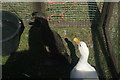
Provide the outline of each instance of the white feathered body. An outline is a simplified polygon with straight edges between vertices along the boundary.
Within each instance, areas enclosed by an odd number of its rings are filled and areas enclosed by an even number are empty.
[[[94,67],[93,67],[89,64],[87,60],[88,60],[89,52],[89,50],[85,42],[81,42],[78,44],[78,48],[80,52],[81,57],[80,58],[77,64],[72,70],[70,76],[70,78],[74,80],[75,78],[79,78],[76,80],[99,80],[97,73]]]
[[[93,67],[88,63],[80,63],[80,62],[72,69],[70,77],[73,78],[82,78],[86,80],[87,79],[91,79],[98,80],[98,78],[96,70],[93,68],[95,67]]]

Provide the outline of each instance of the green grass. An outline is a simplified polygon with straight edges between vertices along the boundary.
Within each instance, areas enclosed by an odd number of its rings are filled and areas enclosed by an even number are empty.
[[[64,35],[64,30],[66,30],[67,34],[66,36],[68,37],[71,42],[72,40],[72,42],[75,46],[76,48],[77,56],[79,56],[78,49],[77,50],[77,45],[73,42],[73,38],[77,37],[78,38],[82,41],[85,41],[88,45],[90,48],[90,53],[93,54],[93,52],[91,52],[92,48],[92,44],[91,41],[92,43],[90,28],[52,28],[52,30],[54,30],[58,32],[58,35],[59,33],[62,38],[67,49],[68,53],[69,55],[70,53],[68,48],[67,48],[67,44],[64,40],[65,36]],[[28,42],[28,32],[30,28],[28,27],[26,27],[22,35],[21,36],[19,47],[17,51],[21,51],[28,50],[29,49]],[[4,57],[2,62],[4,65],[8,57]],[[87,37],[84,37],[85,36]]]
[[[106,63],[105,58],[102,52],[100,47],[96,44],[95,47],[96,47],[100,50],[99,54],[95,53],[94,50],[92,38],[93,35],[91,33],[91,28],[87,27],[74,27],[70,28],[53,28],[51,29],[57,31],[62,38],[67,49],[68,54],[70,54],[70,50],[68,49],[67,44],[64,40],[65,36],[64,38],[64,30],[68,31],[67,32],[67,35],[66,35],[73,44],[74,45],[76,50],[76,55],[79,57],[80,56],[78,50],[77,45],[73,42],[73,38],[76,37],[80,39],[82,41],[86,42],[89,48],[90,52],[89,60],[88,60],[91,65],[93,65],[97,66],[97,71],[103,75],[105,76],[103,77],[110,78],[111,76],[110,71],[109,71]],[[28,2],[27,3],[21,2],[19,3],[2,3],[5,5],[2,5],[3,9],[6,10],[11,11],[15,13],[14,10],[15,9],[15,11],[19,14],[20,18],[22,18],[24,22],[28,22],[29,21],[24,18],[32,13],[31,12],[35,11],[34,10],[31,5],[33,4]],[[113,44],[112,46],[115,52],[115,56],[118,57],[119,54],[118,53],[119,51],[117,43],[119,41],[116,39],[118,36],[118,30],[117,28],[118,26],[116,21],[119,19],[117,19],[118,15],[116,13],[118,8],[115,7],[114,12],[113,10],[114,14],[113,16],[112,14],[112,18],[110,24],[110,36],[112,40]],[[28,42],[28,32],[30,28],[28,27],[26,27],[21,37],[20,43],[17,52],[22,51],[29,49]],[[88,13],[87,13],[83,11],[77,12],[78,13],[70,11],[65,14],[67,16],[74,15],[72,16],[76,15],[79,16],[79,18],[78,17],[75,17],[74,20],[80,22],[80,20],[78,19],[82,19],[80,17],[84,17],[85,18],[88,17]],[[89,8],[87,7],[81,7],[73,6],[72,10],[73,9],[78,10],[85,10]],[[5,64],[5,63],[9,57],[10,56],[6,56],[2,58],[2,62],[0,61],[1,63],[0,64]],[[63,12],[64,10],[59,10],[54,12],[54,9],[52,13],[48,12],[47,15],[49,16],[50,14],[54,14]],[[66,17],[61,21],[65,22],[63,21],[69,21],[73,20],[73,17]],[[57,21],[58,19],[58,17],[53,17],[55,18],[50,21],[52,22]],[[61,9],[62,6],[61,5],[57,5],[59,9]],[[66,6],[63,7],[68,7],[71,5],[69,4],[66,5]],[[9,6],[7,5],[10,4],[14,9],[13,9]],[[100,4],[102,3],[97,3],[101,9]],[[97,61],[96,60],[97,57],[99,60],[99,62]],[[51,9],[56,7],[54,6],[52,7],[51,8]],[[84,18],[83,22],[86,20]],[[99,66],[96,64],[100,64]],[[117,59],[116,60],[117,62]]]
[[[95,54],[93,48],[92,36],[91,32],[91,28],[87,27],[83,27],[79,28],[78,27],[74,27],[72,28],[52,28],[52,30],[54,30],[58,32],[62,38],[67,49],[68,54],[70,54],[70,50],[68,48],[67,44],[64,40],[65,36],[64,35],[64,31],[65,29],[67,33],[66,37],[67,35],[68,38],[73,44],[75,46],[76,52],[77,57],[79,58],[80,55],[79,54],[78,48],[76,44],[73,42],[73,38],[77,37],[78,38],[82,41],[86,42],[88,46],[90,51],[90,55],[88,61],[91,65],[97,66],[96,63],[94,55]],[[28,42],[28,32],[30,28],[28,27],[26,27],[21,37],[21,38],[18,50],[17,51],[17,52],[27,50],[29,49]],[[108,68],[107,70],[107,66],[103,55],[102,56],[102,51],[101,54],[98,55],[100,59],[100,64],[103,64],[99,67],[101,67],[104,73],[105,77],[111,77]],[[9,57],[10,56],[6,56],[2,58],[2,64],[4,65],[7,60]],[[97,69],[99,69],[98,67]]]
[[[83,22],[85,21],[89,22],[89,15],[87,3],[86,2],[83,6],[80,2],[78,2],[72,6],[72,8],[69,7],[74,3],[72,2],[68,2],[65,4],[61,4],[47,5],[47,6],[44,11],[46,11],[43,13],[46,13],[47,17],[50,17],[50,15],[55,14],[59,14],[63,13],[67,10],[69,10],[65,13],[64,17],[65,15],[64,19],[61,20],[61,22],[69,21],[70,22],[74,22],[72,21],[77,22]],[[16,14],[21,18],[25,21],[23,22],[28,22],[28,20],[26,20],[26,16],[30,15],[32,12],[36,10],[33,6],[34,3],[30,2],[11,2],[13,3],[5,2],[7,3],[2,3],[2,9],[10,11]],[[60,15],[56,15],[49,21],[52,22],[57,22],[57,20],[62,16]],[[97,3],[98,6],[101,10],[101,7],[102,3],[98,2],[100,3]],[[94,11],[92,15],[91,13],[91,17],[93,15],[94,17]],[[48,2],[44,3],[47,4],[47,3]],[[74,18],[75,20],[72,19]]]

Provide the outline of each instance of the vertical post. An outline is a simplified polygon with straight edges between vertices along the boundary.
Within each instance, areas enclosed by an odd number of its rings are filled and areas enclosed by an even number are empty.
[[[120,34],[119,36],[120,32],[120,2],[118,2],[118,47],[120,50],[120,45],[119,47],[120,43]],[[118,70],[119,75],[117,76],[120,76],[120,60],[119,62],[120,58],[120,51],[118,51],[118,66],[119,72]]]
[[[35,11],[39,12],[39,16],[45,18],[47,18],[46,13],[46,8],[47,6],[45,2],[33,2],[33,6],[34,10]]]
[[[112,15],[113,9],[115,3],[113,2],[105,2],[103,6],[103,8],[101,16],[101,23],[99,24],[102,28],[103,27],[104,34],[106,45],[107,50],[108,54],[107,52],[109,60],[109,64],[108,64],[110,68],[111,66],[111,73],[113,78],[118,78],[118,74],[117,70],[118,72],[117,65],[115,59],[115,57],[113,53],[114,52],[112,48],[112,45],[109,33],[109,31],[108,31],[110,19]]]

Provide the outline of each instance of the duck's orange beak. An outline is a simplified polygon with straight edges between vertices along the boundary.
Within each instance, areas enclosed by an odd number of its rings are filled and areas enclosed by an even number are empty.
[[[73,39],[76,44],[79,44],[80,40],[77,38],[75,38]]]

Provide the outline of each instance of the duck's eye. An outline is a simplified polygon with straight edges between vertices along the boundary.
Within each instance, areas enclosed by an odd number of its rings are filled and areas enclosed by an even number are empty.
[[[81,43],[80,46],[81,48]]]

